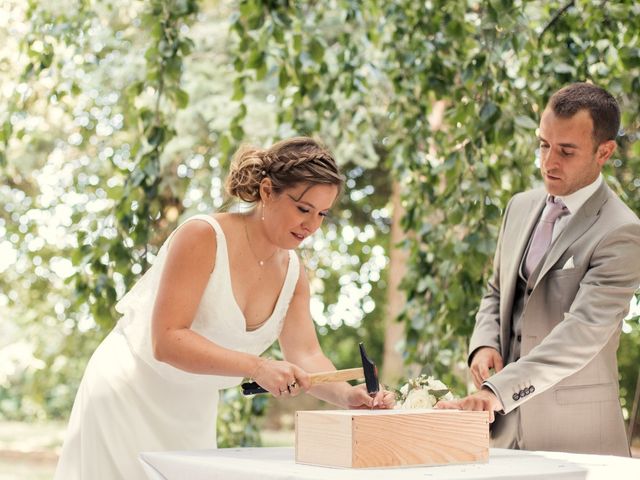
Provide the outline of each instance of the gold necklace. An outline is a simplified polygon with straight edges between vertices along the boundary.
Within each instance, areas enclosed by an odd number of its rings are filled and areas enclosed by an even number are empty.
[[[265,263],[269,261],[275,254],[278,250],[277,247],[274,251],[274,252],[264,259],[260,259],[253,249],[249,237],[247,225],[246,217],[243,217],[243,219],[245,234],[249,248],[251,251],[254,257],[257,261],[259,266],[263,267]]]

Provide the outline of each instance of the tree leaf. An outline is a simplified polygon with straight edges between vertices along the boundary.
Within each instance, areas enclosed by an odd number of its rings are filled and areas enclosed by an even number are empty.
[[[526,129],[530,129],[534,130],[538,128],[538,124],[532,119],[530,117],[523,115],[519,115],[515,117],[514,121],[516,125],[522,128]]]

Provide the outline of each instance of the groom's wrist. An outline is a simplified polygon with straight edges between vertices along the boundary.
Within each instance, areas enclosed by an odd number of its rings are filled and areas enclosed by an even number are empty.
[[[493,410],[501,414],[504,414],[504,404],[498,391],[488,381],[484,381],[480,389],[487,392],[493,397],[495,403]]]

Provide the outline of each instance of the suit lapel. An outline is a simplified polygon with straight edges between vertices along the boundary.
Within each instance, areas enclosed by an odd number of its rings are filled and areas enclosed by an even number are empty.
[[[562,254],[593,225],[597,219],[602,206],[606,201],[609,191],[608,186],[603,182],[596,192],[592,195],[574,215],[562,232],[551,246],[544,260],[535,282],[535,286],[559,259]]]
[[[509,230],[509,236],[504,238],[503,248],[511,243],[513,238],[513,254],[504,255],[511,260],[505,271],[505,284],[501,289],[501,310],[500,314],[502,319],[511,319],[515,297],[516,286],[519,278],[519,269],[530,237],[545,204],[546,192],[541,188],[539,196],[532,197],[529,202],[521,206],[519,210],[510,212],[510,216],[516,216]],[[511,336],[511,321],[502,321],[501,326],[501,338],[508,340]],[[502,353],[505,359],[509,346],[509,341],[502,341]]]
[[[519,235],[515,244],[514,256],[513,257],[514,261],[510,268],[507,278],[513,279],[513,285],[508,286],[514,289],[509,291],[515,291],[515,285],[519,277],[519,273],[523,258],[531,236],[540,215],[544,207],[546,199],[546,193],[542,193],[540,198],[533,198],[529,204],[525,206],[526,210],[523,214],[525,220],[522,224],[519,230]]]

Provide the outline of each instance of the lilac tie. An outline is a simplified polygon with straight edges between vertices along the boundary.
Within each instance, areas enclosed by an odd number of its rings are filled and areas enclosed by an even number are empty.
[[[533,236],[525,262],[525,272],[528,277],[533,272],[551,244],[554,225],[557,219],[565,215],[569,214],[569,211],[561,200],[550,196],[547,199],[546,207],[535,229]]]

